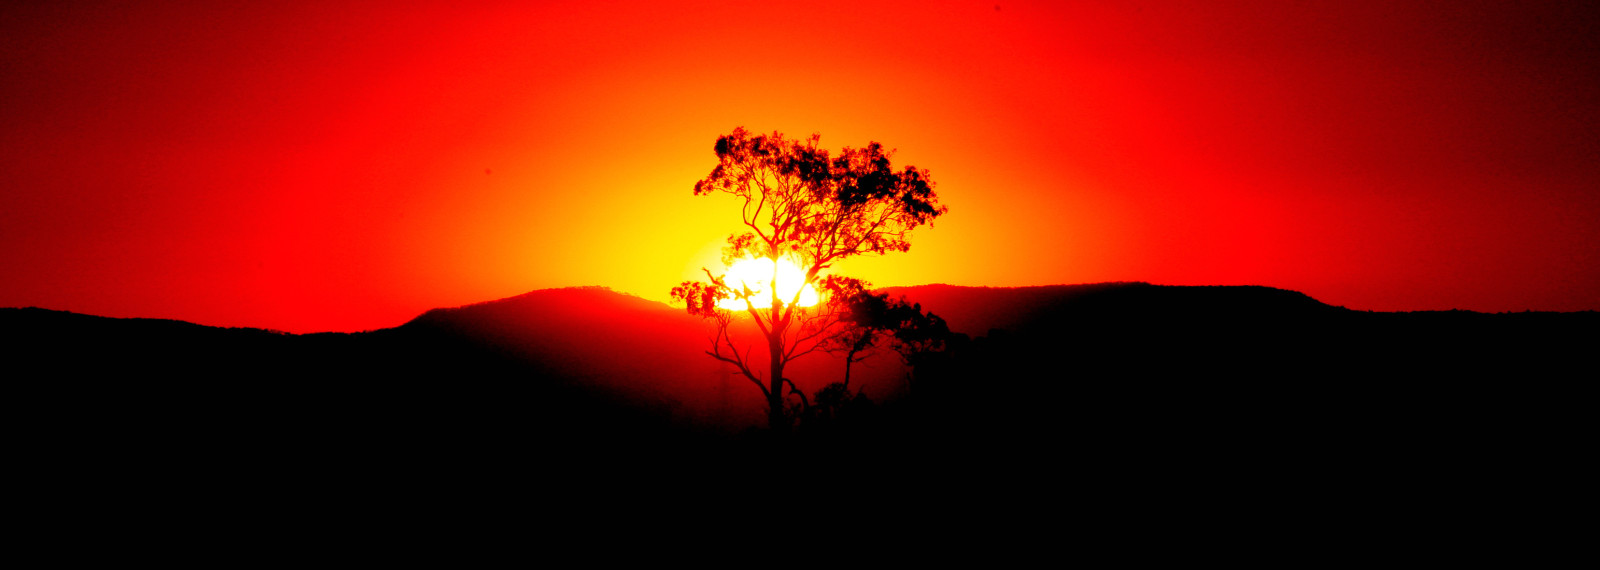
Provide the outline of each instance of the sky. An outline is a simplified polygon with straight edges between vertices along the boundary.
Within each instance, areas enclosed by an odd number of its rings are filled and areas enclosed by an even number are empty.
[[[929,169],[947,214],[913,234],[911,251],[846,262],[837,270],[882,285],[1015,286],[1127,281],[1180,285],[1264,285],[1301,291],[1323,302],[1361,310],[1600,311],[1600,10],[1582,3],[1223,0],[1212,2],[201,2],[5,3],[0,6],[0,305],[304,332],[368,330],[396,326],[423,312],[556,287],[597,285],[665,302],[670,287],[716,265],[721,241],[739,228],[738,204],[725,196],[695,197],[691,188],[715,166],[714,140],[738,127],[802,138],[816,132],[827,149],[883,142],[896,163]]]

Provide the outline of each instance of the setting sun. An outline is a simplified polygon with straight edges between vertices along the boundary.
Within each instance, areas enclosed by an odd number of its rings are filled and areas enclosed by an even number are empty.
[[[744,258],[736,261],[729,269],[725,277],[727,284],[738,292],[746,288],[755,293],[750,300],[758,307],[766,307],[762,301],[771,297],[766,285],[774,278],[774,262],[766,258]],[[797,289],[801,293],[796,304],[802,307],[815,306],[819,301],[819,295],[812,285],[804,284],[804,272],[790,258],[780,258],[776,266],[777,292],[781,301],[786,305],[789,299],[794,299]],[[718,302],[719,307],[731,310],[743,310],[747,308],[744,299],[734,298]]]

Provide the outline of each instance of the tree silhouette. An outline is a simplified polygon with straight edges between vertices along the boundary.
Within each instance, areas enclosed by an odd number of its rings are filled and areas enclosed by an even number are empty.
[[[729,236],[722,260],[729,265],[743,257],[771,259],[773,267],[767,298],[757,299],[758,293],[706,270],[707,282],[687,281],[672,290],[672,297],[687,304],[688,311],[717,323],[709,356],[732,365],[760,389],[768,404],[769,426],[774,432],[787,432],[791,425],[784,386],[806,406],[805,394],[782,374],[788,362],[815,350],[846,314],[840,300],[831,300],[812,310],[797,306],[805,287],[796,287],[791,298],[780,298],[777,282],[779,260],[789,259],[802,270],[804,285],[844,285],[844,281],[819,282],[819,275],[837,262],[853,256],[908,251],[910,232],[948,211],[938,203],[928,171],[909,166],[897,171],[890,167],[890,153],[875,141],[860,149],[846,147],[835,158],[818,146],[819,134],[802,141],[788,139],[779,133],[751,135],[741,127],[717,139],[714,148],[719,164],[693,188],[696,196],[724,193],[742,199],[741,220],[749,230]],[[719,307],[718,302],[734,299],[764,337],[768,359],[765,377],[750,359],[751,347],[741,349],[728,332],[737,312]]]
[[[840,312],[840,327],[822,340],[821,350],[834,354],[842,354],[845,360],[844,375],[839,389],[848,392],[853,364],[869,357],[893,329],[893,304],[886,294],[876,294],[870,291],[866,282],[858,279],[831,275],[823,279],[823,289],[828,295],[830,306]]]

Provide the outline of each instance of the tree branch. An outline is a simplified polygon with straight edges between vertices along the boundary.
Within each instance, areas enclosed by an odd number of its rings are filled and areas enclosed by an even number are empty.
[[[810,406],[810,402],[804,392],[799,389],[789,378],[783,378],[783,382],[788,384],[792,394],[797,394],[801,397],[803,411],[809,410]]]
[[[770,392],[761,381],[761,379],[751,371],[746,363],[748,359],[748,352],[741,356],[727,333],[728,321],[719,321],[717,333],[713,338],[713,350],[704,352],[718,360],[735,365],[744,377],[757,385],[761,390],[764,396],[770,397]],[[733,353],[732,357],[721,355],[721,348],[724,343],[728,346],[729,350]]]

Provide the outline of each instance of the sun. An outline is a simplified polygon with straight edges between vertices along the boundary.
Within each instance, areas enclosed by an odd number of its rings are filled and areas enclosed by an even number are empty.
[[[725,277],[726,284],[739,292],[747,287],[756,294],[750,300],[758,307],[768,307],[771,294],[767,286],[774,276],[774,262],[766,258],[744,258],[736,261],[728,270]],[[803,283],[805,274],[792,259],[785,257],[779,259],[776,265],[777,292],[781,302],[787,305],[789,300],[794,299],[796,291],[800,291],[799,299],[795,304],[800,307],[815,306],[820,300],[818,292],[812,285]],[[717,304],[720,308],[732,310],[746,310],[746,303],[742,298],[724,299]]]

